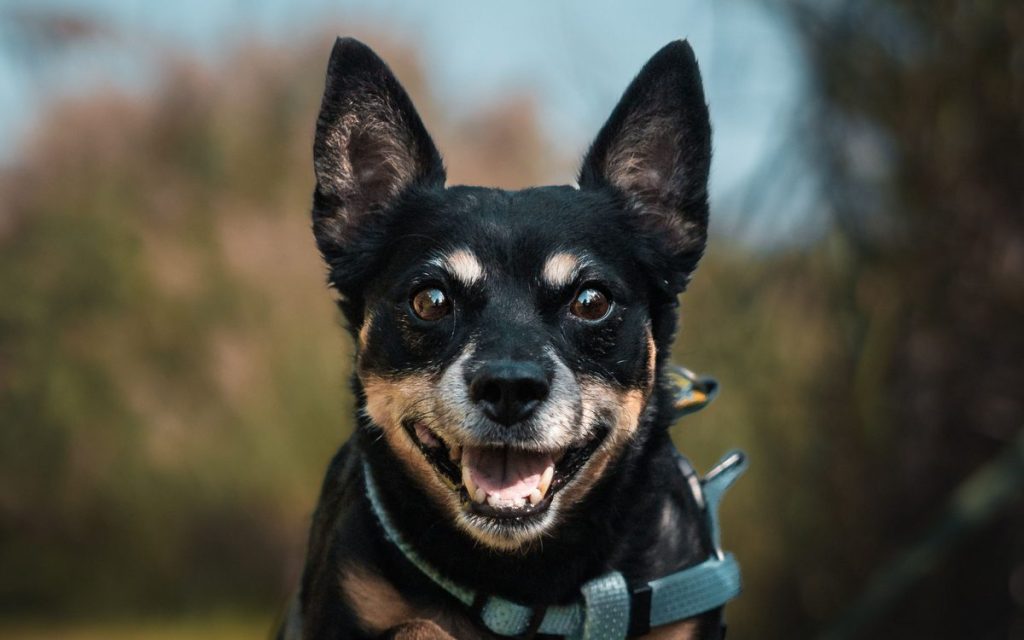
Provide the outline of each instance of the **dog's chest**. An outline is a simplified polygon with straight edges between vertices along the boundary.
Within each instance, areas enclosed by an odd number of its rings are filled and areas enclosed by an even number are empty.
[[[415,640],[436,640],[500,638],[483,630],[462,611],[457,609],[416,605],[402,595],[388,580],[363,567],[354,567],[342,572],[340,579],[341,592],[361,626],[368,632],[398,639]],[[642,636],[645,640],[694,640],[700,637],[700,622],[694,618],[659,627]]]

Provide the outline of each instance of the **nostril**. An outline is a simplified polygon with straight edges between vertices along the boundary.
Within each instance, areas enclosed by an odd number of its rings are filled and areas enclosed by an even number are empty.
[[[548,397],[549,385],[544,370],[534,363],[500,361],[486,364],[477,371],[470,382],[470,395],[472,399],[488,417],[502,424],[510,425],[526,418]]]
[[[474,400],[478,402],[483,402],[495,404],[500,403],[502,398],[502,390],[500,382],[492,379],[481,381],[481,384],[474,385],[475,391],[474,396]]]
[[[546,381],[542,379],[525,378],[515,381],[513,388],[513,392],[517,400],[524,402],[539,402],[545,400],[548,394],[549,386]]]

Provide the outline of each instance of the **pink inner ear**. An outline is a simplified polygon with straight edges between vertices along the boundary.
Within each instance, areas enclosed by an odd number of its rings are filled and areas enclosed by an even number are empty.
[[[676,164],[681,160],[677,151],[677,140],[671,127],[672,123],[660,118],[653,118],[647,123],[634,122],[643,116],[637,115],[632,120],[633,131],[631,135],[626,135],[614,146],[609,155],[606,167],[606,174],[613,184],[627,193],[646,194],[659,194],[671,189],[670,183],[677,172],[683,169]]]
[[[371,205],[379,204],[397,195],[413,179],[413,150],[405,145],[405,136],[393,126],[385,122],[369,121],[352,125],[348,141],[347,156],[352,171],[351,180],[355,183],[351,186],[362,195],[363,201]]]
[[[658,192],[662,190],[661,187],[665,178],[660,171],[653,167],[637,170],[633,175],[633,188],[639,191],[646,192]]]

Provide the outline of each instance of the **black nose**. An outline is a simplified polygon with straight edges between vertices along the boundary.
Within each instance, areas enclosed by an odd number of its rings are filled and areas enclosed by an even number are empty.
[[[549,391],[549,384],[547,376],[541,366],[535,363],[518,361],[496,361],[486,363],[476,370],[470,381],[470,395],[472,400],[477,403],[488,417],[502,425],[511,425],[528,417],[547,398]]]

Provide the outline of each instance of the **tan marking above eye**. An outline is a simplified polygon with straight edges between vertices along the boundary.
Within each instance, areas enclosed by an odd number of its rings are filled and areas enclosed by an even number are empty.
[[[564,287],[572,283],[576,276],[581,265],[581,261],[579,257],[567,252],[557,252],[548,257],[544,265],[542,272],[542,276],[546,283],[553,288],[559,288]]]
[[[451,276],[467,286],[472,286],[484,278],[485,273],[482,265],[474,253],[467,249],[459,249],[439,259],[436,263],[447,271]]]

